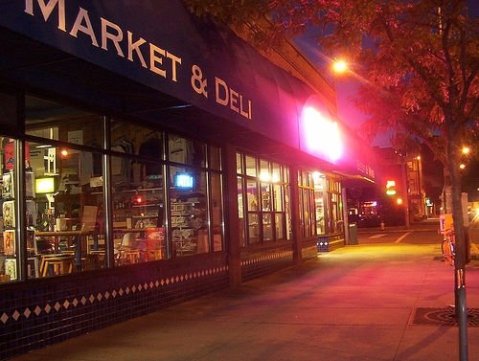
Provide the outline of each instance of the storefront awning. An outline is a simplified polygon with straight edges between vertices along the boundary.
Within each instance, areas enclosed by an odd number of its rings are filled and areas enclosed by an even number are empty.
[[[48,84],[52,91],[80,99],[88,99],[100,108],[115,109],[121,113],[160,123],[164,126],[187,131],[196,127],[223,136],[229,136],[235,142],[242,138],[246,143],[264,143],[265,149],[282,148],[309,153],[302,145],[300,123],[303,106],[315,93],[309,86],[272,64],[230,31],[197,18],[186,11],[180,0],[103,1],[26,0],[0,3],[0,33],[2,44],[12,44],[1,49],[0,70],[5,77],[28,84],[33,87]],[[315,153],[310,154],[328,165],[328,160]]]

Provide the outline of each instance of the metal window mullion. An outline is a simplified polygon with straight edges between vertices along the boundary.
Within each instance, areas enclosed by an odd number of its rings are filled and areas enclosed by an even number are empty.
[[[205,168],[206,184],[206,200],[207,200],[206,204],[207,210],[206,208],[207,215],[208,233],[209,252],[210,254],[213,250],[212,233],[212,228],[211,201],[212,201],[211,196],[210,185],[211,187],[210,173],[207,168],[206,170]]]
[[[25,210],[26,206],[25,177],[25,152],[24,141],[16,140],[14,141],[15,155],[15,162],[13,174],[13,181],[15,192],[15,196],[14,200],[16,224],[15,228],[17,256],[17,280],[25,280],[27,275],[27,252]]]
[[[212,216],[211,212],[212,208],[211,201],[212,203],[211,195],[212,193],[210,189],[211,184],[209,164],[210,148],[208,144],[203,144],[203,148],[205,151],[205,170],[204,168],[206,179],[206,207],[207,223],[208,227],[207,231],[209,248],[209,253],[213,253],[213,246],[212,237],[213,239],[212,230]]]
[[[103,147],[108,153],[103,152],[102,157],[104,182],[103,187],[104,218],[105,226],[105,249],[108,268],[114,267],[114,252],[113,229],[113,209],[111,173],[111,154],[109,154],[111,147],[110,120],[109,118],[105,116],[102,124],[104,132]]]
[[[223,175],[224,175],[223,171],[224,167],[223,168],[221,164],[221,171],[219,172],[220,182],[220,200],[221,210],[220,214],[221,234],[221,249],[224,253],[225,249],[225,231],[226,233],[225,226],[225,212],[224,195],[224,191],[225,187],[224,184],[225,180]],[[236,208],[235,212],[237,213],[238,211]],[[221,159],[223,158],[220,155]],[[230,211],[229,209],[228,212]]]
[[[236,181],[236,188],[238,184],[238,178],[241,183],[241,198],[243,213],[243,220],[242,225],[244,237],[244,247],[247,247],[249,244],[249,240],[248,217],[248,211],[247,207],[248,203],[246,197],[247,199],[247,182],[245,174],[237,174]],[[239,216],[238,209],[234,212]],[[238,192],[236,192],[236,196],[238,197]]]
[[[165,221],[164,239],[166,247],[166,258],[174,258],[175,256],[172,233],[171,226],[171,202],[169,189],[170,171],[170,167],[169,163],[163,163],[163,183],[164,205],[164,223]]]
[[[258,192],[259,197],[258,198],[259,203],[258,204],[258,218],[259,238],[259,243],[262,244],[264,243],[263,224],[263,203],[262,205],[263,197],[263,191],[261,185],[261,180],[260,182],[258,175],[255,180],[256,180]],[[259,169],[260,160],[257,163]]]

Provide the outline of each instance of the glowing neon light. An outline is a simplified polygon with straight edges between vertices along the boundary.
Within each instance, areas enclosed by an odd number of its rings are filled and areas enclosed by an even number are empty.
[[[306,149],[311,153],[320,155],[327,158],[329,161],[334,162],[341,158],[343,151],[343,144],[338,124],[320,112],[316,108],[309,106],[305,106],[302,114],[303,128],[303,138]]]
[[[188,174],[176,174],[174,181],[175,185],[175,187],[185,189],[189,189],[193,188],[194,182],[194,177]]]

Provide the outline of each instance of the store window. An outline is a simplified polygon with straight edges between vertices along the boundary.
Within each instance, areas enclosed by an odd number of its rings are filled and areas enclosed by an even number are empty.
[[[329,207],[331,211],[330,216],[331,221],[330,224],[330,233],[343,233],[344,231],[343,212],[343,208],[341,190],[341,184],[337,179],[332,178],[329,182]]]
[[[246,226],[245,225],[246,215],[244,205],[244,201],[243,197],[246,192],[244,191],[243,178],[241,177],[237,177],[237,190],[238,212],[238,216],[239,220],[238,231],[239,240],[241,247],[246,247],[246,237],[245,230]],[[239,168],[240,173],[242,168]]]
[[[169,235],[171,239],[172,252],[176,257],[220,251],[224,250],[224,228],[222,192],[221,153],[219,147],[208,145],[202,142],[189,139],[180,136],[168,134],[168,155],[167,159],[169,179],[169,197],[171,209],[171,218]]]
[[[211,225],[212,241],[213,251],[223,251],[224,245],[224,240],[223,236],[224,232],[223,210],[222,195],[222,189],[221,174],[214,172],[210,172],[211,196]]]
[[[119,266],[162,259],[167,258],[167,251],[165,239],[165,201],[163,179],[163,167],[162,163],[149,162],[142,159],[133,160],[127,156],[123,157],[112,156],[112,168],[113,229],[115,264]],[[129,171],[115,173],[114,163],[120,165]]]
[[[185,256],[224,250],[221,159],[220,148],[175,135],[167,134],[134,124],[115,120],[112,123],[112,167],[113,227],[116,262],[118,266]]]
[[[314,226],[315,222],[314,195],[314,185],[312,179],[312,174],[308,172],[299,172],[299,186],[300,208],[300,223],[302,234],[305,239],[310,239],[316,235],[316,230]]]
[[[344,232],[343,221],[341,191],[341,183],[336,179],[332,177],[328,177],[323,173],[316,171],[312,172],[302,171],[299,175],[300,203],[300,221],[303,237],[310,238],[320,235],[339,233]]]
[[[105,267],[106,263],[105,252],[106,248],[105,237],[105,227],[103,197],[103,172],[100,154],[63,146],[59,147],[53,147],[49,144],[44,142],[27,142],[31,157],[31,171],[27,169],[25,173],[26,187],[30,187],[30,179],[34,180],[33,192],[35,196],[31,204],[27,192],[26,196],[27,202],[27,224],[28,230],[34,230],[34,252],[39,261],[38,272],[29,276],[42,277],[57,276],[79,271],[92,270]],[[96,168],[88,177],[81,171]],[[31,213],[36,213],[32,218]]]
[[[27,246],[28,262],[28,277],[47,277],[64,275],[74,272],[98,269],[106,266],[106,255],[104,204],[104,173],[102,159],[102,153],[104,121],[103,117],[73,107],[31,96],[25,98],[25,128],[28,138],[25,144],[25,193],[26,231],[27,239],[32,239]]]
[[[206,171],[185,167],[170,166],[170,178],[171,182],[169,198],[171,203],[171,232],[174,251],[176,256],[182,256],[203,253],[207,253],[211,251],[208,233],[208,211],[206,175]]]
[[[315,213],[316,235],[324,235],[326,232],[326,208],[325,204],[327,200],[326,199],[327,181],[325,175],[318,172],[313,172],[312,175],[314,187],[314,201]]]
[[[26,124],[26,134],[32,136],[78,145],[81,145],[96,148],[102,148],[104,136],[102,117],[80,109],[60,103],[32,96],[27,96],[25,100]]]
[[[275,241],[291,239],[291,227],[289,197],[289,175],[287,168],[277,163],[247,155],[237,153],[238,201],[239,232],[241,245],[244,246]]]
[[[28,95],[25,99],[25,129],[24,140],[7,135],[0,135],[0,151],[2,162],[0,218],[0,283],[26,279],[68,275],[72,273],[100,269],[109,265],[107,248],[112,244],[115,265],[120,266],[181,256],[224,251],[224,227],[221,149],[216,146],[174,135],[126,121],[111,119],[64,104]],[[7,109],[11,103],[13,108],[4,113],[16,117],[17,107],[11,97],[4,102],[0,95],[0,101]],[[7,119],[5,123],[6,128],[19,120]],[[108,240],[106,230],[111,221],[112,229]],[[111,205],[112,220],[105,218]],[[25,154],[24,162],[18,161],[18,154]],[[105,140],[106,128],[111,137]],[[106,194],[112,194],[105,204]]]
[[[112,223],[115,266],[122,266],[145,262],[155,261],[168,258],[168,250],[165,224],[166,226],[165,166],[164,133],[159,131],[130,122],[117,119],[111,119],[111,168],[112,210],[113,218]]]
[[[0,210],[2,216],[0,225],[2,241],[0,244],[0,283],[15,281],[19,279],[19,249],[24,246],[19,242],[19,235],[17,231],[17,226],[18,222],[17,215],[19,194],[17,194],[17,171],[16,167],[17,147],[17,140],[6,136],[1,136],[2,172],[2,196],[1,200],[2,206]],[[30,242],[28,249],[33,250],[33,241],[30,237]],[[29,194],[29,198],[33,198],[33,194]],[[32,216],[34,216],[34,210]]]

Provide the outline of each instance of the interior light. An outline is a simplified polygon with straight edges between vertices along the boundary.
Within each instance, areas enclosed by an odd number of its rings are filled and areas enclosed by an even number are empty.
[[[53,193],[55,192],[55,178],[53,177],[45,177],[43,178],[39,178],[35,179],[35,192],[40,194]]]
[[[321,172],[317,171],[314,171],[312,174],[313,180],[315,184],[318,183],[320,183],[322,177],[324,177],[324,176]]]
[[[260,173],[259,177],[260,181],[265,182],[270,182],[271,180],[271,176],[267,170],[262,170]]]

